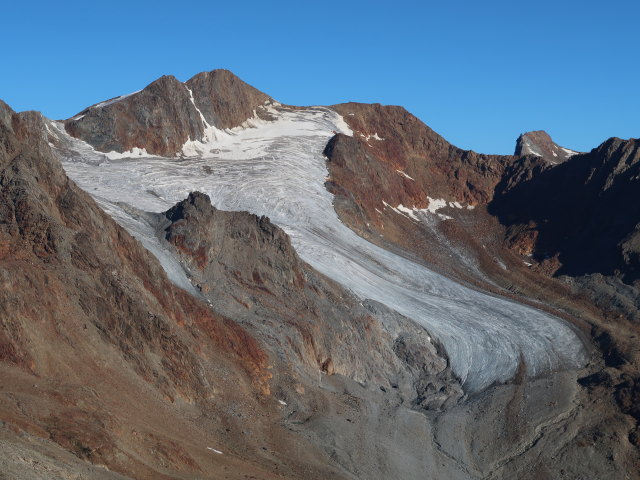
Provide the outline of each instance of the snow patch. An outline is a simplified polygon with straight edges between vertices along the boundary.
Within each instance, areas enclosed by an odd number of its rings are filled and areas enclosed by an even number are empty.
[[[407,218],[411,218],[417,221],[418,220],[415,216],[412,210],[405,207],[401,204],[396,207],[391,206],[391,205],[384,201],[382,201],[383,204],[385,208],[389,208],[399,214]]]
[[[189,93],[191,103],[192,103],[195,109],[198,113],[200,117],[202,123],[205,130],[209,127],[209,125],[205,118],[200,109],[196,106],[192,90],[185,85],[187,84],[183,84]]]
[[[121,101],[136,94],[140,92],[142,90],[138,90],[129,94],[123,95],[110,100],[105,101],[95,105],[89,108],[102,108]]]
[[[402,204],[400,204],[396,207],[391,206],[387,202],[383,201],[384,206],[388,207],[397,213],[403,216],[411,219],[415,221],[420,221],[419,214],[430,213],[435,214],[439,219],[444,220],[449,220],[453,218],[451,217],[434,211],[430,211],[429,208],[425,209],[410,208],[406,207]]]
[[[443,208],[448,206],[448,202],[446,200],[442,199],[437,199],[429,197],[427,197],[429,201],[429,204],[426,210],[430,212],[431,213],[436,214],[439,209]]]
[[[544,156],[535,150],[531,148],[529,148],[529,154],[534,155],[540,157]]]
[[[104,154],[104,155],[111,160],[118,160],[139,157],[152,158],[150,157],[160,158],[159,156],[153,155],[148,153],[145,148],[134,147],[131,150],[120,153],[121,152],[111,151]]]
[[[419,221],[419,214],[429,213],[436,216],[441,220],[449,220],[453,219],[452,217],[439,212],[439,210],[446,207],[450,208],[465,209],[471,210],[476,207],[472,205],[463,206],[463,204],[457,201],[450,202],[444,199],[439,199],[428,197],[429,203],[426,209],[408,208],[401,204],[396,207],[391,206],[388,202],[382,201],[383,205],[406,217]],[[398,170],[399,173],[402,173]]]
[[[460,202],[456,201],[451,202],[444,199],[440,199],[428,197],[429,204],[426,210],[427,211],[433,214],[436,214],[440,219],[445,220],[452,219],[452,217],[442,214],[437,211],[446,207],[451,208],[473,210],[475,207],[475,205],[464,205]]]
[[[415,181],[414,178],[413,178],[407,174],[405,172],[398,169],[396,169],[396,172],[401,175],[413,181]]]
[[[376,132],[372,135],[365,135],[361,133],[360,132],[360,136],[364,138],[367,143],[370,139],[373,139],[378,141],[382,141],[385,139],[380,137],[379,136]]]

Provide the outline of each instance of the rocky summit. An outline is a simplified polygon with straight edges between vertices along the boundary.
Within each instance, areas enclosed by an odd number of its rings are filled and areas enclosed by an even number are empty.
[[[36,112],[17,112],[0,103],[0,479],[405,479],[640,479],[640,156],[637,139],[608,139],[586,154],[558,146],[544,130],[520,135],[514,155],[481,154],[455,147],[402,107],[352,103],[310,107],[285,106],[223,69],[181,80],[165,75],[139,91],[96,103],[67,120],[53,121]]]
[[[580,153],[560,146],[554,142],[547,132],[540,130],[525,133],[519,136],[516,143],[515,156],[532,155],[543,158],[552,164],[562,163],[572,156]]]

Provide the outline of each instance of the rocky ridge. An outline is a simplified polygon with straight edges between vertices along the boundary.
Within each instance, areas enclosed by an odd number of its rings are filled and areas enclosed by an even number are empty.
[[[363,305],[337,285],[300,260],[292,247],[288,236],[268,219],[244,212],[227,212],[214,209],[207,195],[195,192],[166,213],[158,228],[160,235],[174,248],[195,284],[216,309],[259,330],[258,337],[280,356],[285,356],[292,368],[301,368],[298,375],[314,377],[318,370],[331,375],[338,374],[364,384],[390,391],[395,388],[406,402],[416,408],[436,410],[457,402],[463,395],[459,384],[452,374],[441,348],[432,341],[425,330],[380,305]],[[277,329],[280,335],[274,339],[272,329]]]

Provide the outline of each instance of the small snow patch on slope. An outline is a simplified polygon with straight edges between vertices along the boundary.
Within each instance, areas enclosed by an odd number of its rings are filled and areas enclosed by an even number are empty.
[[[104,155],[111,160],[120,160],[120,159],[140,157],[151,158],[151,157],[160,158],[159,156],[153,155],[148,153],[145,148],[134,147],[131,150],[120,153],[121,152],[111,151],[104,154]]]
[[[192,90],[189,88],[184,84],[183,84],[189,93],[190,100],[198,114],[199,114],[201,121],[205,130],[210,127],[204,116],[201,111],[197,106],[195,102]]]
[[[415,181],[414,178],[413,178],[407,174],[403,171],[398,169],[396,169],[396,172],[401,175],[413,181]]]
[[[573,151],[573,150],[562,147],[559,147],[569,156],[577,155],[580,152]]]
[[[452,202],[442,199],[438,199],[427,197],[429,201],[429,205],[425,209],[411,208],[406,207],[402,204],[399,204],[396,208],[384,201],[382,202],[385,208],[389,208],[398,213],[408,218],[418,221],[420,220],[418,214],[431,214],[436,216],[441,220],[449,220],[453,219],[452,217],[439,212],[439,210],[446,207],[451,208],[472,210],[475,206],[471,205],[465,206],[456,201]]]
[[[404,205],[400,204],[396,207],[391,206],[391,205],[384,201],[382,201],[383,204],[385,208],[389,208],[399,214],[405,217],[410,218],[416,221],[420,220],[415,216],[414,210],[403,206]]]
[[[123,100],[136,94],[140,92],[142,90],[138,90],[129,94],[124,95],[102,102],[91,107],[89,108],[102,108]]]
[[[377,133],[375,133],[372,135],[365,135],[361,133],[360,132],[360,136],[364,138],[367,143],[370,139],[373,139],[379,141],[383,141],[384,139],[385,138],[381,138]]]

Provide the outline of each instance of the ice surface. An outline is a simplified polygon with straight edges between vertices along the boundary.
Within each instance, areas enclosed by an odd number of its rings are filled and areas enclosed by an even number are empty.
[[[287,232],[301,258],[363,299],[372,299],[382,303],[422,325],[446,348],[453,370],[463,381],[467,391],[478,391],[494,383],[511,379],[523,358],[529,375],[536,375],[552,369],[577,367],[585,361],[583,345],[572,329],[560,320],[541,311],[464,287],[413,262],[369,243],[340,222],[333,207],[333,196],[323,187],[327,172],[323,150],[334,131],[352,134],[342,117],[330,109],[316,107],[303,110],[277,109],[277,120],[270,122],[254,120],[242,128],[215,132],[203,142],[191,143],[189,148],[197,155],[192,158],[143,158],[110,160],[77,140],[66,138],[67,146],[63,163],[68,175],[98,200],[101,206],[160,258],[173,281],[184,287],[186,277],[178,271],[178,264],[170,262],[171,256],[158,250],[151,233],[126,204],[151,212],[163,212],[195,190],[207,193],[216,207],[225,210],[245,210],[268,217]],[[431,198],[427,211],[410,210],[413,217],[427,220],[448,202]],[[395,210],[407,216],[404,208]]]

